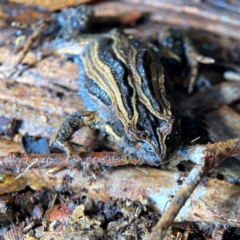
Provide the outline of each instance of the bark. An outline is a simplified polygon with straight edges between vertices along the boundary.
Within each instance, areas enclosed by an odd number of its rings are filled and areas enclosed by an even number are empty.
[[[133,166],[111,167],[102,175],[98,177],[97,181],[93,181],[88,177],[84,175],[83,171],[74,166],[78,164],[72,162],[66,163],[64,154],[43,156],[21,154],[21,155],[1,157],[1,170],[11,167],[10,161],[20,168],[12,168],[14,174],[1,174],[2,180],[0,192],[3,194],[23,190],[27,185],[36,190],[39,190],[46,187],[55,191],[60,191],[67,186],[70,189],[78,196],[85,193],[89,199],[94,199],[106,202],[109,198],[118,199],[131,199],[131,201],[141,201],[141,199],[147,199],[147,206],[162,213],[166,210],[170,203],[181,187],[179,184],[180,174],[170,171],[161,170],[143,166]],[[196,221],[240,227],[239,193],[240,186],[216,179],[210,179],[205,177],[197,187],[177,216],[175,221]],[[35,164],[22,174],[20,178],[14,179],[20,174],[19,170],[23,171],[30,162],[35,162]],[[93,159],[101,159],[98,154],[92,154]],[[72,181],[64,181],[68,175]],[[54,171],[54,167],[65,167]],[[84,190],[87,189],[87,194]],[[83,189],[82,193],[80,189]]]

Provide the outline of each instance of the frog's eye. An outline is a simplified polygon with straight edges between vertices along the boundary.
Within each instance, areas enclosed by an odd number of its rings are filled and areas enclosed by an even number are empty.
[[[137,141],[135,137],[131,134],[128,134],[127,136],[127,140],[130,146],[131,145],[136,145]]]
[[[151,145],[147,143],[143,143],[142,146],[145,151],[150,152],[154,152],[154,150],[152,146],[153,145]]]

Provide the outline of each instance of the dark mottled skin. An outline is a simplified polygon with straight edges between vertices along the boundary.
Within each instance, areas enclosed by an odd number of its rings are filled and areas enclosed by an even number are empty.
[[[80,71],[80,94],[85,104],[88,111],[82,112],[76,112],[67,117],[53,137],[51,141],[52,145],[66,152],[69,158],[71,151],[71,146],[69,142],[73,133],[85,125],[95,129],[98,129],[109,136],[111,140],[116,144],[127,154],[132,157],[140,158],[145,163],[152,165],[158,165],[166,161],[170,154],[172,154],[178,147],[180,139],[180,126],[175,109],[174,111],[165,90],[165,81],[162,67],[159,60],[157,53],[150,48],[148,44],[135,39],[130,38],[118,30],[113,30],[107,34],[98,38],[90,43],[85,49],[83,53],[80,57],[79,65]]]

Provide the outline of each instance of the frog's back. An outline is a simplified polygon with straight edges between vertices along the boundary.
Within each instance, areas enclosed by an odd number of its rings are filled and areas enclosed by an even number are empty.
[[[137,108],[137,102],[142,103],[151,112],[164,120],[164,116],[171,115],[169,102],[166,98],[164,83],[163,71],[161,65],[155,57],[152,50],[148,49],[142,42],[129,38],[118,30],[113,30],[108,34],[95,40],[87,46],[81,57],[80,76],[80,92],[89,111],[103,109],[116,113],[121,119],[130,120],[136,120],[139,114]]]
[[[97,110],[100,118],[112,128],[114,132],[119,132],[123,131],[128,134],[130,128],[130,132],[135,132],[135,138],[141,140],[141,134],[136,138],[138,132],[147,132],[153,141],[154,141],[161,152],[165,152],[169,144],[165,144],[168,135],[172,133],[174,122],[174,117],[171,111],[171,105],[167,98],[165,91],[163,69],[155,52],[146,44],[138,40],[130,38],[116,29],[90,43],[81,56],[80,77],[80,92],[88,110]],[[116,121],[122,123],[116,125]]]

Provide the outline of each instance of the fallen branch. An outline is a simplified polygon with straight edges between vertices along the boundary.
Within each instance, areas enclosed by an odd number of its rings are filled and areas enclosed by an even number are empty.
[[[190,159],[197,164],[190,173],[187,179],[177,194],[173,199],[168,209],[166,210],[157,224],[151,238],[152,240],[159,239],[163,239],[169,227],[194,190],[198,185],[202,179],[206,174],[209,171],[227,157],[234,155],[240,152],[240,138],[235,138],[237,139],[233,139],[226,141],[220,142],[203,146],[195,147],[198,152],[193,159]]]
[[[216,198],[212,203],[208,199],[212,199],[216,189],[214,185],[212,190],[207,189],[209,181],[219,181],[217,180],[210,180],[204,181],[191,197],[191,204],[186,204],[182,211],[184,214],[177,215],[194,190],[207,172],[226,158],[240,152],[240,138],[230,140],[211,144],[180,149],[172,159],[172,163],[176,163],[180,161],[190,159],[198,165],[192,170],[184,184],[181,188],[177,185],[177,181],[179,174],[154,168],[134,167],[130,167],[122,169],[110,168],[111,170],[105,172],[97,181],[89,183],[89,178],[83,176],[82,172],[77,170],[80,163],[91,164],[96,163],[100,163],[106,166],[114,166],[134,164],[141,164],[137,159],[131,159],[118,153],[101,153],[81,154],[81,160],[77,154],[67,163],[65,154],[38,155],[28,154],[11,154],[0,158],[0,165],[2,169],[12,169],[12,171],[21,169],[33,164],[34,170],[29,167],[19,179],[23,183],[31,186],[35,189],[37,188],[48,187],[60,191],[66,175],[69,175],[73,179],[70,185],[72,190],[77,193],[81,188],[88,189],[88,194],[104,201],[111,197],[116,198],[129,198],[132,200],[139,200],[141,195],[150,200],[149,205],[153,202],[156,209],[157,207],[163,215],[156,227],[156,231],[154,232],[153,239],[157,239],[164,236],[167,229],[174,219],[188,220],[208,221],[206,215],[210,215],[216,217],[221,224],[229,224],[233,226],[240,226],[240,212],[234,207],[237,206],[236,199],[231,199],[229,214],[222,210],[221,204],[216,209]],[[226,197],[226,190],[218,194],[219,199],[228,199],[235,194],[236,186],[231,194]],[[61,168],[68,167],[67,169],[56,172],[49,171],[49,168],[56,167]],[[5,193],[9,191],[10,187],[3,184],[4,189],[1,189],[1,193]],[[165,213],[164,210],[171,200],[171,204]],[[38,174],[36,174],[36,167],[38,167]],[[8,178],[8,176],[3,176],[3,179]],[[37,175],[38,179],[33,180]],[[10,181],[11,186],[14,184]],[[203,201],[199,200],[203,197]]]
[[[1,175],[0,193],[4,194],[23,190],[28,186],[36,190],[47,188],[60,193],[63,189],[70,189],[75,200],[82,195],[86,195],[91,202],[91,199],[98,200],[105,202],[109,199],[129,199],[132,201],[144,201],[146,206],[162,213],[167,208],[172,200],[182,186],[178,184],[181,175],[179,173],[141,166],[131,166],[111,167],[102,175],[98,177],[97,181],[92,181],[89,177],[85,176],[82,170],[78,167],[79,161],[75,157],[68,162],[65,161],[66,157],[64,154],[38,155],[16,154],[11,154],[0,158],[1,170],[8,169],[16,173],[10,175],[5,173]],[[215,179],[204,178],[192,194],[175,219],[177,221],[192,221],[206,222],[231,226],[240,227],[240,211],[239,207],[240,201],[238,197],[240,190],[240,186]],[[90,160],[87,162],[102,162],[105,158],[112,160],[112,165],[127,162],[122,155],[114,153],[93,153],[89,155],[85,154],[81,155],[83,161]],[[21,171],[35,161],[34,165],[22,174],[21,178],[15,179],[19,174],[17,166],[19,165]],[[51,171],[56,167],[62,167],[60,171]],[[195,154],[192,148],[188,153]],[[215,145],[209,145],[208,150]],[[177,196],[181,195],[180,191]]]
[[[144,13],[151,13],[150,18],[153,21],[163,24],[188,28],[192,28],[208,32],[222,36],[231,37],[239,40],[239,22],[240,18],[238,12],[238,7],[233,4],[231,9],[235,9],[237,11],[232,11],[228,9],[223,9],[214,7],[210,4],[201,2],[197,3],[192,2],[188,1],[172,1],[138,0],[130,1],[122,0],[122,2],[126,2],[139,9]]]

